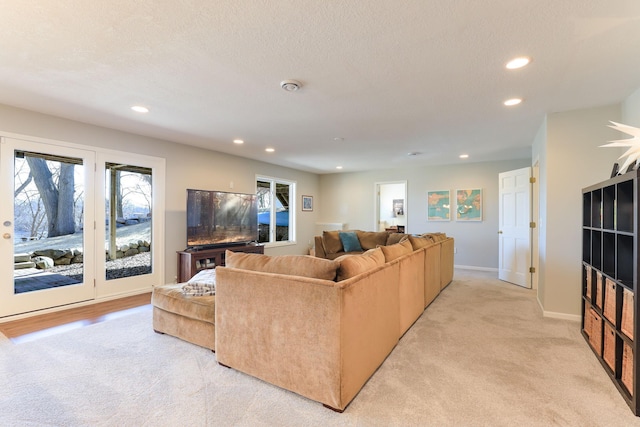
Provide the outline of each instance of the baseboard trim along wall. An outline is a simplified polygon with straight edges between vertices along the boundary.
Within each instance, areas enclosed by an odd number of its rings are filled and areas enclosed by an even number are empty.
[[[476,266],[458,265],[454,265],[454,268],[457,269],[475,270],[477,271],[498,272],[498,269],[496,268],[482,267]]]
[[[543,317],[563,320],[567,320],[577,322],[581,321],[581,315],[576,315],[564,313],[547,311],[544,308],[538,297],[536,299],[542,311]]]

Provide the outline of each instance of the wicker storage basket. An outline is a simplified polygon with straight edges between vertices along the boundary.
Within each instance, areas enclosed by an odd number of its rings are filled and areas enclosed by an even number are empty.
[[[603,351],[603,359],[611,369],[611,370],[615,372],[615,354],[616,334],[613,328],[609,324],[605,322],[604,326]]]
[[[591,310],[591,305],[585,302],[584,315],[584,325],[583,329],[587,336],[591,336],[591,321],[592,317],[590,312],[592,309]]]
[[[587,265],[588,266],[585,266],[586,286],[585,296],[591,301],[592,287],[592,271],[591,267]]]
[[[634,338],[634,295],[632,291],[623,287],[622,310],[620,330],[627,336],[632,339]]]
[[[598,308],[602,309],[603,297],[603,289],[602,285],[603,279],[602,273],[598,272],[596,272],[596,287],[595,304]]]
[[[604,306],[603,313],[605,318],[606,318],[616,326],[616,283],[607,277],[605,281],[604,300]]]
[[[591,332],[589,336],[589,340],[590,344],[598,355],[601,356],[602,354],[602,318],[598,315],[594,309],[590,309],[590,328]]]
[[[634,358],[632,348],[625,342],[623,346],[623,354],[622,367],[621,380],[624,385],[633,397],[633,362]]]

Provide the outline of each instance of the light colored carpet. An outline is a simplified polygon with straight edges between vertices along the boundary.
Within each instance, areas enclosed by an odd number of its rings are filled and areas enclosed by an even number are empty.
[[[525,425],[600,426],[640,425],[593,355],[574,322],[542,318],[533,292],[500,282],[492,274],[457,270],[455,280],[427,309],[342,415],[304,398],[238,372],[218,366],[213,352],[152,331],[150,310],[142,312],[18,345],[0,338],[0,426],[403,426],[521,426]]]

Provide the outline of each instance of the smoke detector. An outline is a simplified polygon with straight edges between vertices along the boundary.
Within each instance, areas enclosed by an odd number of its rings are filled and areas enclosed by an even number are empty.
[[[289,92],[294,92],[298,90],[302,87],[302,85],[299,81],[293,80],[283,80],[281,83],[281,88]]]

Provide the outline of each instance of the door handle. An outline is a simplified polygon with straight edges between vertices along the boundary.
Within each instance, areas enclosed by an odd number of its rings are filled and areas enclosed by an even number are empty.
[[[499,229],[498,234],[503,234],[503,232],[504,231],[500,230]]]
[[[9,239],[11,238],[11,234],[9,233],[4,233],[3,236],[4,239]]]

